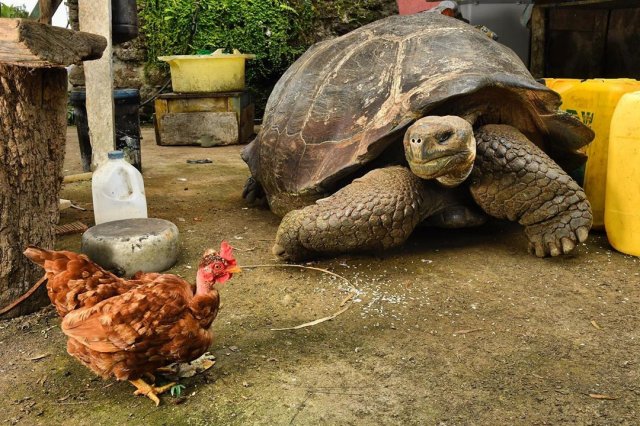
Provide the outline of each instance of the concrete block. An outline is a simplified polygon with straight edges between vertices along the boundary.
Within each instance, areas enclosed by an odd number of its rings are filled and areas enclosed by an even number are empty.
[[[162,126],[164,130],[162,137],[163,144],[170,145],[199,145],[205,147],[236,144],[238,143],[238,121],[234,112],[191,112],[187,113],[168,113],[162,117]]]
[[[151,272],[160,272],[169,268],[176,262],[178,254],[178,229],[174,224],[166,220],[151,218],[140,218],[108,222],[92,227],[83,234],[81,251],[92,260],[104,268],[129,277],[138,271]]]

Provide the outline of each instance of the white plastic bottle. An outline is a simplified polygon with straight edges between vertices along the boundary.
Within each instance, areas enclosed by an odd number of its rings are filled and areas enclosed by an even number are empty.
[[[137,169],[124,160],[124,155],[122,151],[110,151],[108,155],[109,160],[100,166],[93,172],[92,181],[92,188],[94,215],[96,224],[118,220],[136,218],[147,218],[147,206],[142,175]]]

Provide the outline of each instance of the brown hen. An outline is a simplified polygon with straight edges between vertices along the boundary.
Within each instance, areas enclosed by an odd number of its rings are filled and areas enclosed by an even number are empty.
[[[86,256],[68,252],[54,252],[31,247],[25,251],[25,255],[45,268],[49,280],[47,288],[51,300],[62,317],[62,332],[68,336],[67,351],[103,378],[114,377],[119,380],[128,380],[137,387],[136,394],[145,394],[159,405],[158,394],[168,389],[172,384],[158,388],[149,385],[140,377],[153,374],[158,368],[176,362],[187,362],[197,358],[206,352],[212,341],[212,334],[209,329],[218,312],[219,294],[215,284],[224,282],[240,271],[232,254],[232,248],[224,241],[219,253],[210,249],[205,252],[199,265],[195,287],[174,274],[137,274],[132,281],[119,278],[90,261]]]

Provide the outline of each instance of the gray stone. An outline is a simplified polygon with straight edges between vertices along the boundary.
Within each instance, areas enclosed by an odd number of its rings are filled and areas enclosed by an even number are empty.
[[[150,272],[160,272],[169,268],[177,261],[178,247],[178,229],[174,224],[166,220],[151,218],[137,218],[108,222],[92,227],[83,234],[81,251],[98,264],[108,270],[116,270],[128,277],[139,271]]]

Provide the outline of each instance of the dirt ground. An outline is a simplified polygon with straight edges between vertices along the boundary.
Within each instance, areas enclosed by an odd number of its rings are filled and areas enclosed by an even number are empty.
[[[453,231],[419,229],[402,249],[376,256],[346,256],[311,263],[344,276],[349,283],[318,271],[287,268],[247,268],[222,290],[222,309],[213,326],[216,337],[211,349],[218,363],[205,373],[180,381],[186,388],[182,399],[164,395],[158,409],[148,399],[134,396],[131,384],[100,380],[67,354],[58,319],[50,308],[26,317],[0,323],[0,392],[4,423],[27,425],[53,424],[94,425],[131,424],[160,425],[258,424],[273,425],[300,424],[514,425],[565,424],[608,425],[637,424],[640,417],[640,261],[612,250],[603,234],[593,234],[574,256],[541,260],[527,254],[525,238],[518,225],[496,222],[478,229]],[[142,160],[150,216],[174,221],[181,233],[180,258],[171,271],[193,280],[198,257],[205,247],[217,247],[223,238],[235,245],[240,265],[275,263],[269,250],[280,219],[266,210],[246,208],[241,198],[242,185],[250,173],[239,157],[240,148],[156,147],[151,129],[144,129]],[[88,211],[69,209],[61,212],[61,224],[79,220],[92,225],[90,181],[64,185],[62,195]],[[344,312],[333,320],[297,330],[275,331],[270,329],[293,326],[334,314],[348,295],[350,286],[358,291]],[[65,174],[81,172],[75,128],[70,128]],[[60,238],[57,248],[79,250],[80,234]],[[186,164],[187,159],[211,158],[212,164]]]

